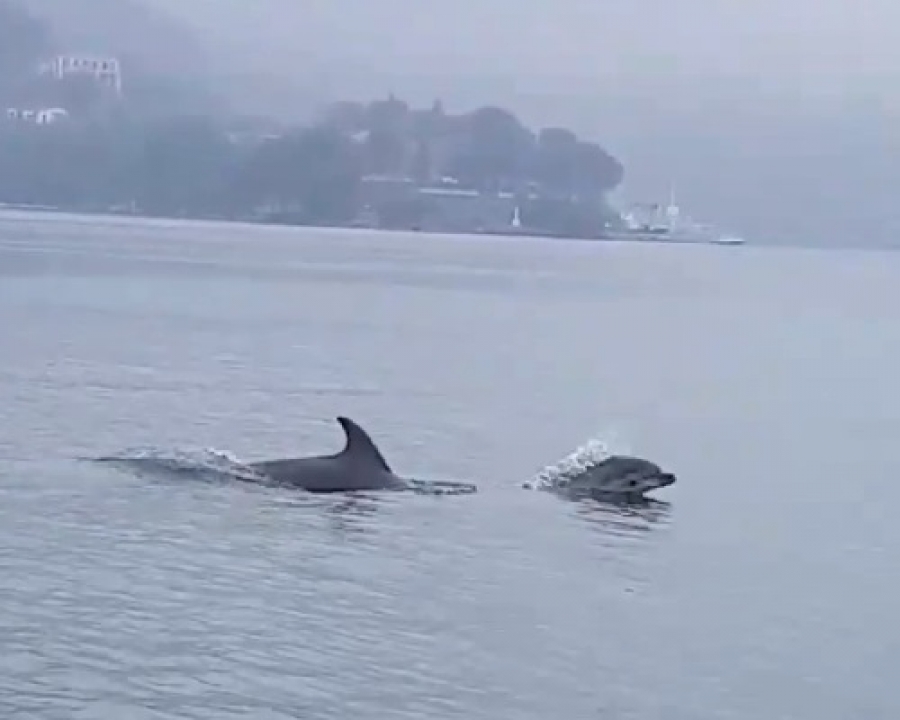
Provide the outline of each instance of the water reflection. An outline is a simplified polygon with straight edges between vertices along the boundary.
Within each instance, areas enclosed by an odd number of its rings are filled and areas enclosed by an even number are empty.
[[[474,483],[457,481],[445,481],[423,480],[415,478],[406,478],[407,487],[411,492],[421,495],[464,495],[477,493],[478,487]]]
[[[341,535],[359,535],[373,530],[371,520],[384,505],[388,498],[365,493],[339,493],[323,495],[315,495],[302,492],[290,497],[280,497],[272,503],[279,509],[292,509],[311,510],[322,514],[330,529]]]
[[[121,454],[89,458],[78,458],[79,461],[90,462],[115,469],[146,481],[167,483],[172,482],[182,483],[186,480],[202,483],[219,483],[239,481],[254,482],[261,485],[264,479],[250,468],[212,453],[205,452],[162,451],[152,448],[125,451]]]
[[[359,495],[350,495],[334,500],[324,508],[329,527],[340,534],[353,535],[364,534],[370,530],[372,517],[378,512],[383,501],[375,497]]]
[[[573,499],[561,498],[574,505],[575,515],[584,520],[595,529],[607,534],[624,535],[634,535],[640,533],[647,533],[669,522],[671,514],[671,503],[647,498],[627,503],[606,502],[593,499]]]

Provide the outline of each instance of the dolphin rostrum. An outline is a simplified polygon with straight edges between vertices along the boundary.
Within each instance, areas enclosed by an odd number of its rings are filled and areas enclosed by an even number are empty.
[[[299,458],[270,460],[248,464],[251,469],[277,484],[298,488],[315,493],[385,490],[405,490],[410,488],[409,482],[394,474],[379,450],[366,432],[350,418],[341,416],[336,419],[344,431],[346,438],[345,447],[337,454]]]
[[[638,502],[646,500],[644,496],[647,492],[672,485],[676,482],[676,477],[673,473],[665,471],[658,465],[642,458],[623,455],[614,455],[588,467],[580,468],[573,474],[564,473],[555,478],[546,478],[540,481],[525,483],[526,488],[546,490],[574,498],[590,498],[618,502]]]

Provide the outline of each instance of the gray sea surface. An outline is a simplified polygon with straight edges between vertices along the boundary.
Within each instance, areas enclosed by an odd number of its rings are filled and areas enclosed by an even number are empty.
[[[47,720],[464,718],[468,720],[713,719],[896,720],[900,715],[900,552],[900,317],[900,254],[885,252],[648,245],[276,228],[2,212],[0,233],[0,717]],[[478,483],[475,496],[302,499],[299,493],[235,483],[150,478],[79,460],[141,446],[171,453],[227,452],[243,461],[337,450],[343,441],[334,417],[345,413],[363,424],[401,475]],[[651,512],[572,503],[519,485],[590,439],[653,459],[680,477]]]

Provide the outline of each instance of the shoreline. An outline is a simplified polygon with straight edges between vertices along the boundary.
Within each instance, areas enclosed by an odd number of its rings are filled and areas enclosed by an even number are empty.
[[[736,247],[723,243],[677,239],[655,238],[630,239],[621,237],[584,237],[572,235],[553,235],[527,231],[497,230],[464,233],[434,230],[421,230],[409,228],[389,228],[371,227],[351,224],[341,225],[326,225],[268,222],[250,219],[195,216],[173,216],[118,212],[105,210],[69,209],[50,206],[0,202],[0,222],[4,221],[4,216],[18,216],[22,218],[40,216],[61,218],[91,218],[128,224],[144,222],[160,225],[176,223],[195,225],[260,228],[270,228],[274,230],[329,230],[380,233],[394,233],[408,235],[462,237],[472,239],[489,238],[532,239],[546,241],[579,242],[630,245],[717,245],[725,247]]]

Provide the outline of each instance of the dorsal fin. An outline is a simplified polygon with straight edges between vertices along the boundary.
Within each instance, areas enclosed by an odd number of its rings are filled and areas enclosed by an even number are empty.
[[[366,432],[359,425],[349,418],[340,415],[337,420],[345,432],[346,444],[341,454],[347,454],[355,458],[364,460],[376,464],[388,473],[393,472],[377,447]]]

